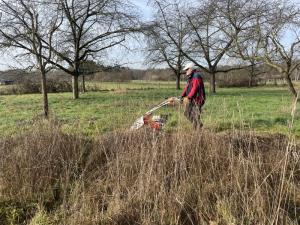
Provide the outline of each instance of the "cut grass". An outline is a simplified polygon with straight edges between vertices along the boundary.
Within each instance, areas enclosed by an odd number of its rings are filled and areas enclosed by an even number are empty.
[[[78,100],[72,100],[72,93],[49,94],[49,101],[51,116],[61,121],[66,132],[77,133],[77,132],[92,135],[120,129],[128,129],[135,119],[154,106],[162,101],[167,97],[174,96],[179,96],[181,92],[174,89],[170,82],[159,82],[165,88],[158,88],[139,90],[128,90],[135,89],[135,85],[126,84],[125,91],[120,90],[105,92],[89,92],[82,94]],[[218,89],[216,94],[207,96],[207,100],[202,115],[205,127],[221,131],[229,129],[233,127],[239,128],[253,128],[259,131],[286,133],[291,119],[291,111],[292,99],[286,87],[259,87],[257,88],[228,88]],[[42,99],[40,94],[31,94],[29,95],[20,95],[0,96],[0,130],[2,134],[13,134],[17,133],[24,128],[30,127],[31,121],[38,117],[41,113],[42,105]],[[175,108],[169,109],[163,109],[157,113],[169,114],[169,119],[165,129],[169,130],[179,129],[182,130],[191,129],[190,125],[182,115],[182,109]],[[296,110],[295,121],[293,130],[298,137],[300,134],[300,127],[299,114]],[[156,84],[152,82],[150,85],[142,84],[148,87]],[[111,83],[105,83],[105,85],[114,85]]]

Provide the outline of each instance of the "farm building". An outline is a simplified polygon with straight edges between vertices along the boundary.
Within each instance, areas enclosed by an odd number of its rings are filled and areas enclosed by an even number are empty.
[[[14,83],[14,81],[10,80],[0,80],[0,85],[10,85]]]

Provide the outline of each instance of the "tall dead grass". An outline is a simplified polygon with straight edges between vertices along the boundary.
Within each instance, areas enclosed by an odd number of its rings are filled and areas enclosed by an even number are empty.
[[[197,224],[300,224],[300,154],[297,145],[283,135],[259,136],[253,132],[235,131],[219,134],[205,130],[191,133],[154,134],[148,131],[112,133],[93,139],[63,134],[58,124],[37,124],[32,131],[17,137],[9,137],[0,139],[0,202],[13,205],[18,202],[34,205],[28,214],[22,217],[9,218],[10,213],[4,212],[8,207],[0,209],[0,221],[4,224],[11,220],[16,224],[26,223],[37,224],[180,224],[184,225]]]

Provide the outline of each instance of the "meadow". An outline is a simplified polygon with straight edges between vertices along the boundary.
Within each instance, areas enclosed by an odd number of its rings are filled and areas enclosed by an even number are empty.
[[[51,116],[48,122],[41,117],[41,94],[0,95],[0,212],[0,224],[15,225],[58,225],[62,224],[79,225],[130,225],[134,224],[189,225],[235,225],[242,224],[251,225],[280,224],[295,225],[300,223],[300,162],[298,140],[300,133],[299,113],[288,92],[286,87],[219,88],[214,95],[208,94],[202,117],[204,124],[204,129],[194,131],[188,121],[184,118],[182,106],[166,107],[157,113],[170,115],[164,132],[157,133],[145,128],[135,132],[128,130],[135,119],[166,98],[172,96],[179,96],[180,91],[174,89],[174,84],[169,82],[135,82],[131,83],[97,83],[87,84],[89,91],[81,95],[79,100],[72,100],[72,93],[49,94],[49,101]]]
[[[104,83],[87,83],[87,90],[99,90],[86,92],[76,101],[72,100],[72,93],[61,93],[49,94],[49,102],[51,117],[61,122],[63,130],[69,133],[79,132],[92,136],[112,131],[128,129],[135,119],[166,98],[172,96],[179,96],[181,91],[175,90],[173,82],[142,82]],[[202,119],[205,125],[205,128],[220,131],[227,130],[233,128],[253,129],[260,132],[283,133],[287,133],[292,121],[291,113],[293,105],[293,101],[286,87],[256,87],[254,88],[221,88],[217,89],[217,93],[213,95],[207,94],[207,100],[203,110]],[[28,94],[26,95],[6,95],[0,96],[0,129],[1,133],[10,135],[29,128],[33,121],[41,117],[41,95],[37,94]],[[190,130],[191,126],[182,115],[183,108],[179,107],[161,109],[157,114],[167,114],[169,117],[165,130],[169,131],[176,130]],[[298,136],[300,136],[300,128],[299,113],[296,109],[292,131]]]

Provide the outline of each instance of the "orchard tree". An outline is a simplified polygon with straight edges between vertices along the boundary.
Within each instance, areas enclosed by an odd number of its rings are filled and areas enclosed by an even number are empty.
[[[0,0],[0,7],[1,16],[0,27],[0,46],[19,53],[17,56],[22,58],[25,62],[29,58],[34,58],[34,67],[40,71],[41,77],[41,83],[43,98],[43,109],[44,115],[47,119],[49,112],[46,78],[46,74],[51,68],[49,61],[54,61],[51,48],[47,48],[43,43],[43,40],[47,40],[48,46],[52,46],[54,37],[62,22],[61,17],[56,14],[56,6],[50,5],[47,3],[43,3],[36,1],[14,0],[6,1],[8,0]]]
[[[101,54],[103,51],[107,51],[113,47],[121,44],[126,40],[126,36],[132,32],[140,31],[140,25],[138,22],[137,17],[132,10],[132,6],[125,0],[56,0],[52,3],[56,5],[58,9],[57,13],[62,16],[63,21],[58,33],[55,45],[51,45],[47,40],[43,40],[43,44],[54,53],[58,61],[50,61],[53,65],[71,75],[72,76],[73,90],[73,98],[75,99],[79,98],[79,89],[78,80],[80,73],[80,67],[81,63],[87,60],[89,56],[97,57],[97,54]]]
[[[181,50],[187,42],[189,38],[190,32],[189,28],[187,25],[187,19],[181,9],[186,7],[185,3],[178,1],[170,3],[166,3],[162,6],[159,2],[161,8],[163,8],[163,10],[158,9],[155,15],[154,25],[146,34],[147,43],[148,47],[147,63],[154,65],[162,65],[167,64],[168,66],[173,72],[176,77],[176,88],[180,90],[180,79],[182,71],[182,67],[186,60]],[[171,40],[175,39],[176,43]],[[166,20],[168,23],[163,22]]]
[[[185,16],[190,32],[189,38],[182,47],[170,31],[167,31],[167,34],[170,39],[182,53],[185,58],[193,62],[201,69],[210,75],[210,89],[211,93],[216,93],[216,73],[221,72],[227,72],[232,70],[241,69],[240,67],[234,68],[230,68],[225,70],[220,68],[219,67],[226,56],[225,54],[233,47],[234,40],[236,40],[242,30],[244,30],[248,28],[249,23],[254,17],[257,7],[251,0],[204,0],[206,1],[201,1],[186,10]],[[169,27],[168,15],[170,12],[166,11],[160,1],[156,1],[157,6],[162,14],[164,26]]]
[[[277,1],[269,2],[270,1],[259,2],[264,5],[265,10],[261,13],[257,13],[251,31],[251,35],[248,33],[246,38],[247,46],[244,45],[245,39],[237,40],[236,45],[239,53],[242,58],[249,60],[254,60],[265,64],[279,72],[288,84],[289,90],[294,97],[297,97],[297,92],[291,78],[294,72],[296,72],[300,65],[299,56],[300,58],[300,19],[299,21],[300,11],[296,4],[286,1]],[[257,52],[253,55],[249,55],[245,54],[246,50],[254,46]],[[252,45],[250,45],[248,40],[251,40]]]

